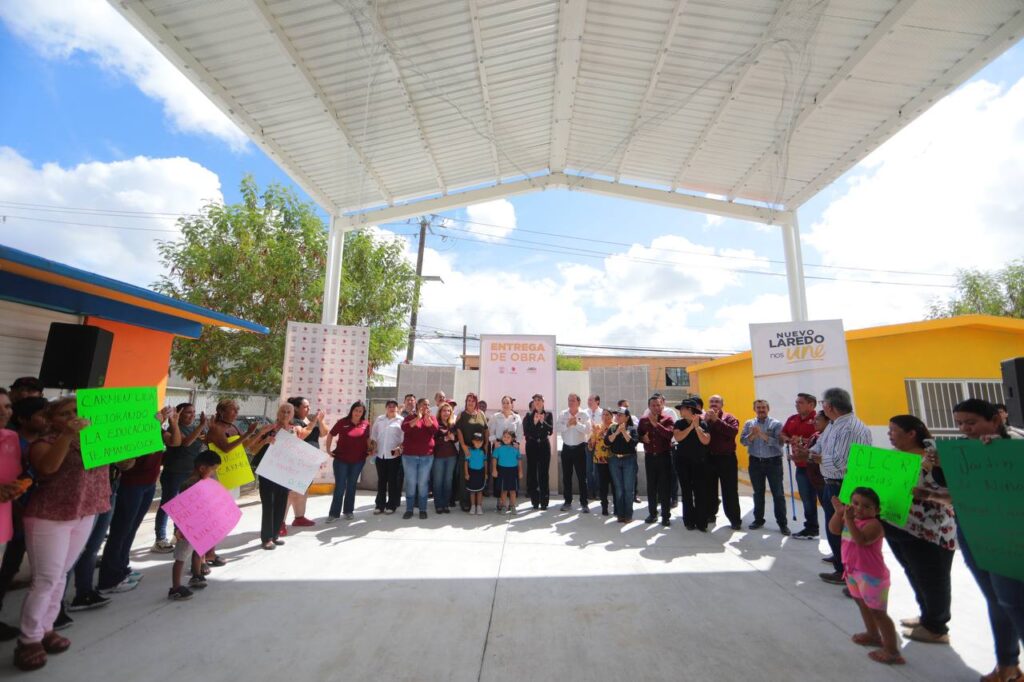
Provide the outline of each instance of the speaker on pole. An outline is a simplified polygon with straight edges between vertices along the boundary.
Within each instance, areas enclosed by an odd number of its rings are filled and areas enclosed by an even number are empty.
[[[98,327],[51,322],[39,376],[40,380],[45,387],[66,389],[95,388],[104,386],[113,339],[113,333]]]
[[[1024,406],[1022,402],[1021,390],[1024,389],[1024,356],[1011,359],[1001,362],[1003,382],[1003,392],[1009,418],[1010,424],[1019,428],[1024,427]]]

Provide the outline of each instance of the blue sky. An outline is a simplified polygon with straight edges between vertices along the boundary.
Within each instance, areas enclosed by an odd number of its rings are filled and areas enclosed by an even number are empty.
[[[161,274],[152,240],[173,237],[173,215],[146,216],[125,211],[180,213],[197,209],[204,199],[237,201],[239,180],[248,172],[263,186],[271,182],[292,183],[274,163],[198,100],[178,98],[176,76],[138,56],[144,51],[128,28],[110,20],[103,0],[77,0],[65,25],[52,10],[0,1],[0,94],[5,104],[0,123],[0,212],[3,243],[147,286]],[[506,244],[443,240],[440,235],[478,238],[490,228],[457,221],[451,227],[478,230],[476,235],[438,228],[429,240],[425,273],[442,275],[445,284],[427,284],[421,320],[425,331],[470,328],[471,332],[557,333],[560,341],[703,350],[748,348],[746,324],[788,318],[785,278],[734,272],[736,267],[781,273],[782,244],[776,229],[656,206],[568,191],[549,191],[451,212],[452,219],[505,224]],[[842,317],[849,328],[923,318],[930,300],[950,291],[939,287],[864,284],[860,280],[948,284],[956,267],[997,267],[1024,254],[1016,219],[1024,168],[1024,47],[1018,45],[801,209],[804,261],[831,268],[807,267],[807,274],[831,279],[808,281],[811,319]],[[417,361],[454,364],[459,344],[427,339],[417,347]],[[526,250],[519,239],[589,249],[608,254],[604,259]],[[838,269],[856,267],[937,273],[934,277]],[[407,238],[416,226],[392,223],[381,230]],[[659,266],[639,261],[652,258],[673,263]],[[520,300],[538,301],[527,313]]]

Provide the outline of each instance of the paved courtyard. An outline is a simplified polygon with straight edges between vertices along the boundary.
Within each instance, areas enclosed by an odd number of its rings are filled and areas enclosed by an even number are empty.
[[[256,496],[243,497],[243,520],[219,550],[232,563],[211,573],[210,586],[185,603],[167,602],[171,556],[151,554],[152,513],[138,534],[132,565],[146,576],[137,590],[115,596],[107,608],[74,614],[71,651],[53,658],[36,677],[50,681],[229,680],[574,680],[974,680],[994,664],[982,597],[959,559],[954,563],[953,647],[906,643],[906,667],[891,668],[875,664],[848,637],[862,626],[854,604],[817,578],[826,545],[785,539],[772,530],[733,532],[725,525],[706,535],[685,530],[680,521],[668,529],[636,522],[624,527],[597,514],[522,511],[514,518],[490,512],[481,517],[456,512],[422,521],[372,515],[372,496],[360,492],[355,520],[324,525],[329,499],[311,498],[309,514],[318,526],[294,531],[275,552],[261,550],[258,535],[260,508]],[[890,613],[895,618],[916,615],[912,592],[890,554],[893,583]],[[2,619],[13,623],[24,591],[11,593]],[[1,649],[0,678],[15,674],[9,663],[13,642]],[[741,497],[746,522],[750,521],[751,498]]]

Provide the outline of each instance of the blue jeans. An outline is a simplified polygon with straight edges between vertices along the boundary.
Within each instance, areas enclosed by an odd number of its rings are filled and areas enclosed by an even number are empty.
[[[179,493],[181,487],[191,474],[183,473],[170,472],[165,469],[161,474],[160,479],[161,492],[160,507],[156,513],[155,524],[155,535],[157,540],[168,540],[167,529],[168,516],[162,507]]]
[[[96,568],[96,556],[107,534],[111,521],[116,500],[116,491],[110,497],[111,509],[96,516],[92,531],[80,556],[69,574],[70,579],[73,575],[76,593],[76,597],[84,597],[93,592],[93,580]],[[72,582],[69,578],[68,583]]]
[[[613,486],[614,514],[620,518],[632,519],[633,511],[633,493],[638,469],[638,465],[636,456],[621,458],[611,455],[608,464]]]
[[[588,492],[591,492],[595,497],[599,486],[599,482],[596,467],[593,457],[594,451],[588,446],[586,450],[586,476]]]
[[[446,457],[435,457],[432,464],[432,483],[434,496],[435,510],[445,509],[449,507],[452,491],[453,479],[457,457],[453,456]]]
[[[831,500],[833,496],[838,497],[841,487],[841,483],[831,483],[826,479],[825,485],[819,495],[820,502],[825,515],[825,532],[828,543],[833,556],[833,567],[836,572],[843,572],[843,565],[841,555],[841,536],[835,534],[830,531],[828,527],[828,522],[834,514],[834,510]]]
[[[986,600],[990,625],[993,636],[996,658],[998,666],[1013,666],[1019,663],[1019,642],[1024,642],[1024,585],[1021,581],[991,573],[977,566],[962,530],[957,528],[957,542],[965,562],[975,579]]]
[[[155,484],[145,485],[128,485],[122,484],[119,488],[110,524],[109,533],[102,557],[97,585],[97,589],[107,589],[115,586],[130,574],[129,555],[136,533],[148,510],[155,494]]]
[[[356,486],[361,472],[365,463],[365,459],[355,463],[348,463],[336,458],[333,461],[333,469],[335,485],[328,516],[332,518],[337,518],[341,516],[342,511],[346,514],[353,514]]]
[[[773,509],[776,522],[780,529],[787,528],[786,505],[783,484],[783,472],[782,457],[762,458],[751,456],[749,460],[748,470],[753,490],[754,509],[753,513],[755,522],[763,524],[765,513],[765,485],[766,479],[773,499]]]
[[[802,501],[804,516],[804,529],[817,535],[819,531],[818,514],[817,509],[818,503],[817,494],[804,467],[797,467],[795,475],[798,491]]]
[[[401,459],[403,464],[405,478],[406,512],[412,512],[415,505],[421,512],[427,512],[428,484],[434,459],[433,455],[418,456],[414,455],[403,455]]]

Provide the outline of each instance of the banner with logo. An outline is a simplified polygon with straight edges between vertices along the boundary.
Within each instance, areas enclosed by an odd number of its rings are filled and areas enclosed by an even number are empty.
[[[336,420],[346,415],[352,403],[358,400],[365,402],[368,374],[369,329],[363,327],[328,325],[288,321],[281,392],[281,402],[292,396],[302,396],[309,400],[312,418],[319,409],[325,412],[328,426],[332,426]],[[333,482],[333,473],[329,462],[325,462],[314,482]]]

